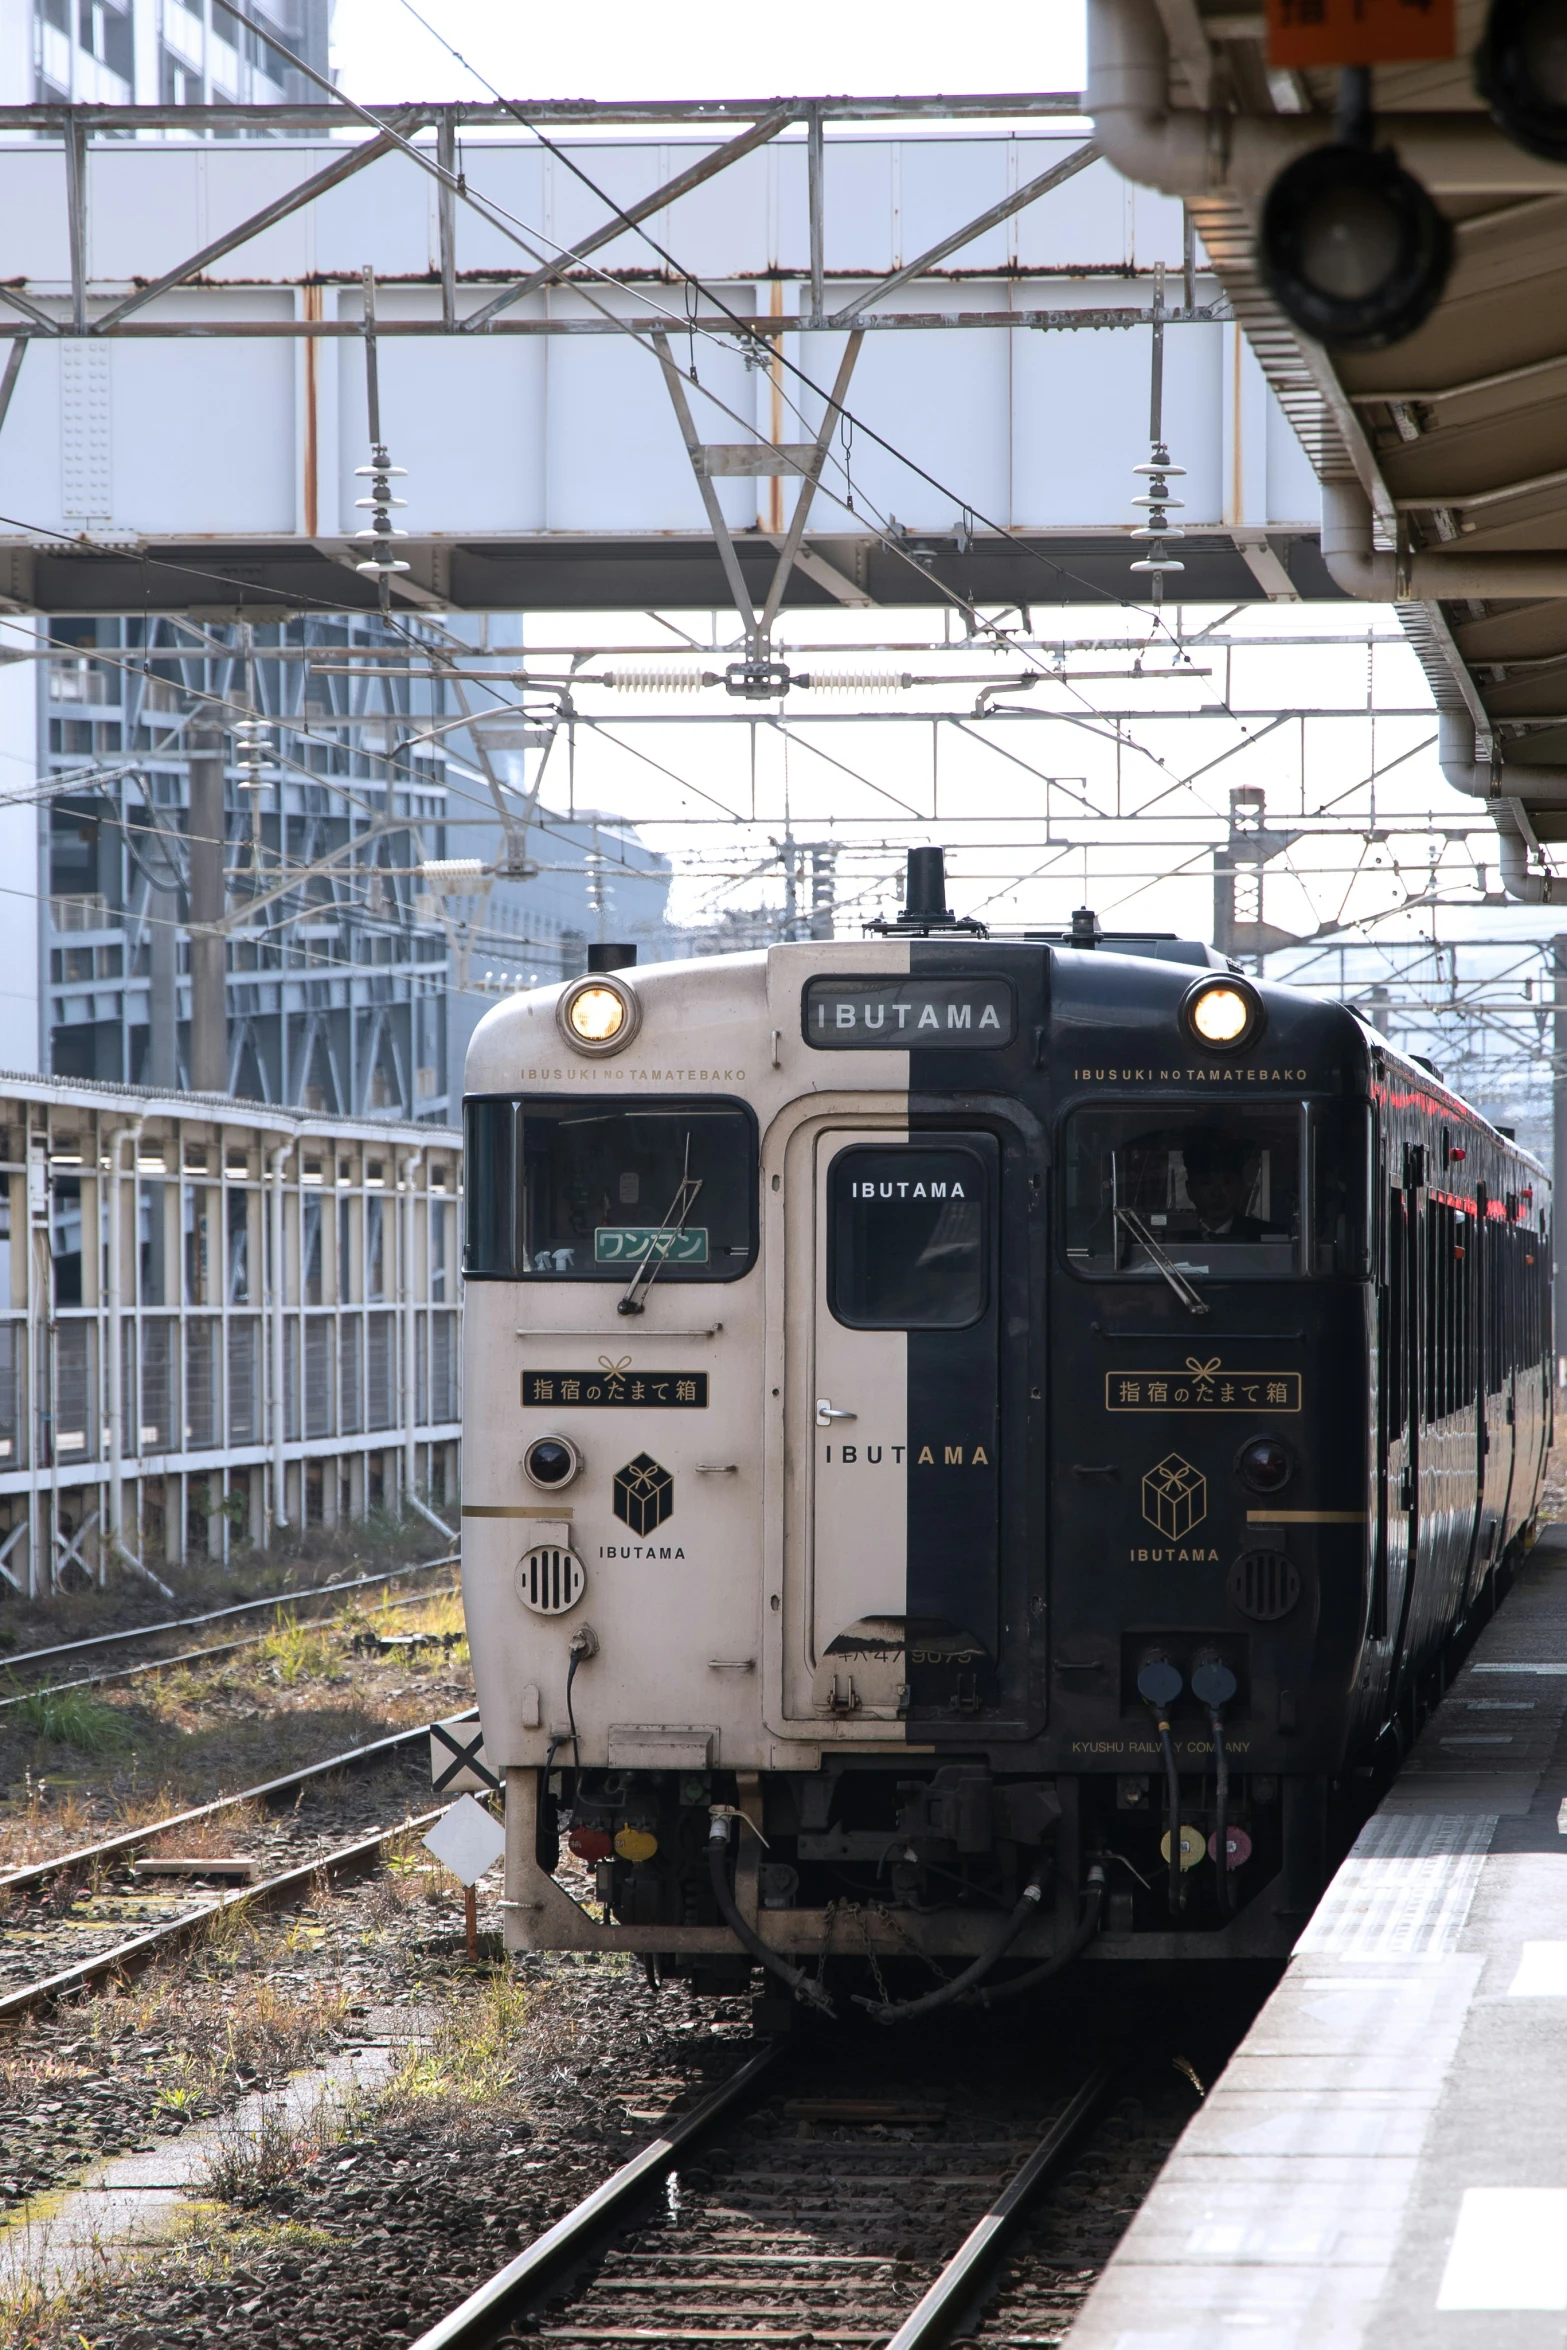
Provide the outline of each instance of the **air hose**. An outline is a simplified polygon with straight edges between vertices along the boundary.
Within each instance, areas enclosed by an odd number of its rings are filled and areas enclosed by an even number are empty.
[[[1199,1661],[1192,1675],[1192,1693],[1208,1708],[1214,1747],[1216,1811],[1215,1851],[1218,1873],[1218,1903],[1222,1914],[1233,1912],[1233,1888],[1230,1881],[1228,1832],[1229,1772],[1223,1725],[1223,1709],[1237,1695],[1238,1683],[1235,1673],[1221,1658],[1210,1654]]]
[[[1185,1892],[1182,1863],[1179,1774],[1173,1744],[1169,1719],[1161,1710],[1157,1716],[1157,1725],[1164,1765],[1167,1795],[1169,1862],[1169,1908],[1172,1915],[1178,1915],[1184,1910]]]
[[[866,2008],[881,2024],[912,2020],[955,2003],[972,1991],[996,1965],[1030,1921],[1038,1915],[1043,1890],[1037,1875],[1025,1889],[992,1947],[958,1975],[923,1997],[905,2003],[881,2003],[863,1995],[854,1995],[856,2004]]]
[[[766,1944],[742,1916],[730,1887],[727,1854],[729,1835],[729,1814],[716,1808],[710,1813],[709,1850],[710,1875],[714,1896],[723,1919],[757,1963],[787,1985],[795,1998],[831,2017],[835,2012],[823,1986]]]
[[[1097,1932],[1104,1898],[1106,1880],[1103,1864],[1095,1861],[1088,1871],[1084,1917],[1065,1947],[1025,1973],[998,1987],[980,1989],[973,1993],[971,2003],[987,2009],[996,2004],[1024,1995],[1063,1970],[1081,1954]]]
[[[1216,1817],[1215,1847],[1218,1871],[1218,1899],[1221,1912],[1228,1914],[1233,1909],[1233,1889],[1230,1882],[1228,1843],[1228,1763],[1221,1713],[1216,1708],[1210,1716],[1215,1755]]]

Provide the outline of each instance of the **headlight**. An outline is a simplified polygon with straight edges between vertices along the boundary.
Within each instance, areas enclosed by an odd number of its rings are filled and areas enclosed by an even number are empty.
[[[637,996],[624,982],[606,974],[591,974],[570,986],[559,1000],[558,1023],[565,1041],[578,1052],[609,1053],[622,1049],[635,1035],[640,1018]]]
[[[1195,1038],[1210,1049],[1225,1050],[1241,1046],[1259,1035],[1265,1020],[1261,1001],[1249,987],[1233,980],[1218,980],[1201,984],[1189,993],[1183,1006],[1185,1021]]]

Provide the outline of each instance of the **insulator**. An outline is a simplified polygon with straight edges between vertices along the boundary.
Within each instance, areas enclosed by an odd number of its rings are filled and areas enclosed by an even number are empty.
[[[1182,573],[1185,567],[1184,563],[1177,559],[1160,556],[1135,560],[1128,567],[1131,573],[1151,574]]]
[[[433,889],[439,891],[464,891],[484,878],[487,871],[483,861],[477,858],[426,860],[421,867],[421,878]]]
[[[879,670],[813,671],[806,675],[796,674],[792,681],[795,685],[827,692],[890,692],[908,690],[914,683],[912,673]]]
[[[390,477],[406,477],[406,469],[400,466],[380,464],[362,465],[354,470],[356,478],[383,475]]]
[[[1186,534],[1180,526],[1172,525],[1135,525],[1130,534],[1133,539],[1183,538]]]
[[[704,687],[721,682],[711,674],[682,668],[634,667],[607,671],[582,682],[597,683],[613,690],[649,693],[693,693]]]
[[[1184,510],[1184,501],[1177,499],[1159,496],[1138,496],[1130,501],[1133,506],[1155,510]]]
[[[1155,464],[1147,463],[1136,465],[1131,469],[1135,475],[1144,476],[1184,477],[1187,469],[1174,463]]]
[[[407,531],[390,525],[385,525],[377,528],[359,530],[354,535],[356,539],[365,540],[389,539],[409,535]]]
[[[384,509],[406,508],[408,501],[392,496],[359,499],[355,501],[356,509],[365,509],[376,511]]]
[[[357,562],[354,567],[361,574],[377,576],[388,576],[409,571],[411,567],[406,561],[394,559],[385,561],[373,560]]]

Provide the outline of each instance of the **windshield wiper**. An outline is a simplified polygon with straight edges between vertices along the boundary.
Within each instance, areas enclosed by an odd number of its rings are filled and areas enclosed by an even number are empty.
[[[1143,1249],[1179,1300],[1196,1316],[1206,1316],[1210,1309],[1191,1283],[1169,1258],[1139,1217],[1131,1210],[1117,1205],[1113,1211],[1117,1221]]]
[[[680,1235],[702,1187],[702,1179],[689,1176],[689,1137],[688,1133],[684,1162],[684,1172],[663,1224],[650,1235],[647,1254],[637,1268],[625,1293],[616,1305],[620,1315],[638,1314],[644,1310],[644,1296]]]

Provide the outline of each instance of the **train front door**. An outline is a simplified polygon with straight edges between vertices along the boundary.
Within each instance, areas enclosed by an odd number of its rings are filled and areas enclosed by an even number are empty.
[[[816,1136],[810,1498],[812,1710],[951,1723],[993,1700],[999,1612],[999,1455],[997,1245],[1000,1154],[994,1137],[968,1131],[880,1132],[828,1128]]]

